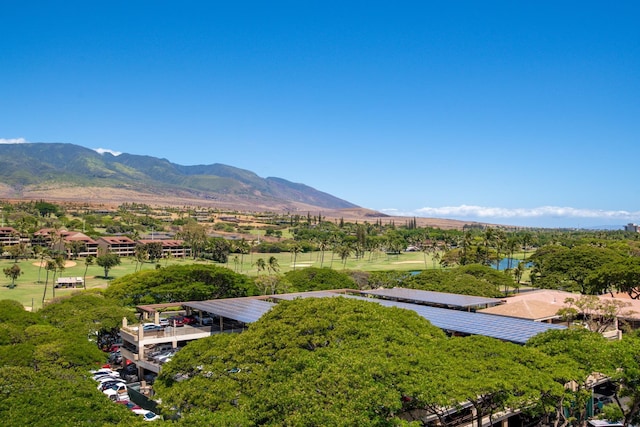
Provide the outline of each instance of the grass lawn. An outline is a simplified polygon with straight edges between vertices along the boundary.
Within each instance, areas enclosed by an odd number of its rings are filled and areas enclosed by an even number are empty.
[[[439,264],[433,261],[432,255],[419,252],[406,252],[396,255],[390,255],[380,252],[371,254],[367,253],[363,258],[357,259],[352,255],[343,263],[338,254],[326,251],[323,260],[321,252],[299,253],[295,256],[290,252],[276,253],[254,253],[241,256],[232,253],[224,266],[234,271],[254,277],[258,274],[256,262],[261,257],[267,265],[272,255],[277,260],[280,273],[307,267],[326,267],[338,270],[380,271],[387,270],[410,271],[439,268]],[[16,281],[16,287],[12,289],[7,287],[12,281],[4,275],[0,276],[0,299],[15,299],[28,308],[35,310],[41,308],[47,274],[45,268],[39,268],[39,260],[31,259],[18,262],[23,274]],[[86,289],[99,288],[107,288],[110,279],[122,277],[141,269],[146,270],[157,268],[155,263],[136,264],[133,258],[121,258],[121,265],[112,268],[109,273],[109,280],[103,279],[104,270],[95,264],[88,267],[86,274]],[[55,277],[83,277],[85,273],[84,259],[67,262],[68,266]],[[53,289],[53,273],[50,272],[45,300],[60,296],[72,293],[74,289]],[[161,260],[159,264],[163,266],[176,264],[211,263],[210,261],[172,258],[168,260]],[[13,265],[13,260],[1,259],[0,264],[2,269]],[[522,281],[529,279],[526,271]]]
[[[356,259],[352,256],[343,264],[338,255],[326,251],[322,262],[320,251],[310,253],[298,253],[294,265],[292,253],[254,253],[235,258],[235,254],[231,254],[228,263],[223,265],[232,270],[252,277],[257,275],[256,261],[261,258],[267,263],[272,256],[278,260],[279,272],[283,273],[290,270],[308,267],[329,267],[337,270],[350,269],[370,271],[385,270],[400,270],[405,271],[425,269],[424,255],[419,252],[404,253],[397,255],[375,254],[370,257],[368,253],[363,259]],[[11,290],[8,286],[12,281],[4,275],[0,276],[0,299],[12,299],[18,301],[28,308],[35,310],[41,308],[47,277],[47,271],[39,266],[39,260],[30,259],[17,262],[23,273],[15,282],[16,287]],[[107,287],[110,280],[136,272],[136,264],[133,258],[121,258],[121,265],[112,268],[109,273],[109,280],[103,279],[104,269],[94,264],[89,266],[86,272],[86,289]],[[67,265],[63,271],[55,277],[84,277],[86,267],[83,258],[67,261]],[[53,288],[53,273],[49,271],[49,275],[45,300],[60,296],[71,293],[75,289]],[[162,266],[177,264],[211,263],[207,261],[174,258],[167,261],[163,260],[158,264]],[[137,265],[138,270],[155,269],[156,263],[146,263],[141,266]],[[9,267],[13,264],[13,260],[1,259],[0,264],[1,269]],[[427,255],[427,268],[434,268],[431,259]]]

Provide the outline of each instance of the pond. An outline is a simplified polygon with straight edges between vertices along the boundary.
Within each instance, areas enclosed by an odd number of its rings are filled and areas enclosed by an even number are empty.
[[[511,266],[511,268],[516,268],[519,263],[523,261],[522,260],[513,258],[504,258],[499,262],[497,270],[501,271],[505,270]],[[530,268],[534,265],[530,262],[526,262],[525,267]],[[492,264],[491,266],[492,268],[496,268],[496,264]]]

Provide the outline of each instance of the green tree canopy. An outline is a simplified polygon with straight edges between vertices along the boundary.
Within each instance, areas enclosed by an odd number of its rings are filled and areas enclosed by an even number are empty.
[[[131,309],[123,307],[120,302],[106,297],[100,293],[82,291],[63,297],[57,298],[38,311],[38,315],[56,328],[74,332],[81,336],[93,335],[115,329],[121,325],[123,317],[127,317],[130,322],[135,321],[135,315]]]
[[[588,275],[586,279],[586,286],[589,292],[595,294],[601,294],[605,292],[613,293],[614,291],[627,293],[631,298],[636,299],[640,298],[640,258],[636,257],[630,257],[618,261],[605,264],[597,268]]]
[[[410,276],[401,281],[400,286],[415,289],[489,297],[499,297],[503,295],[500,290],[516,286],[513,277],[490,267],[477,264],[473,264],[454,268],[449,270],[425,270],[416,275]]]
[[[338,271],[328,268],[307,267],[302,269],[289,271],[284,274],[286,280],[289,284],[289,291],[294,292],[301,292],[321,290],[349,288],[354,290],[357,286],[353,279],[347,273]]]
[[[188,301],[247,296],[256,292],[251,280],[247,276],[236,273],[227,268],[213,265],[194,265],[174,265],[155,270],[146,270],[131,274],[114,280],[105,291],[105,296],[115,299],[128,306],[143,304]]]
[[[88,371],[103,364],[106,356],[81,330],[88,330],[88,325],[84,328],[71,327],[69,322],[49,322],[63,313],[51,309],[62,300],[53,300],[46,308],[35,313],[27,312],[18,302],[3,300],[0,304],[0,416],[5,426],[45,426],[142,425],[141,420],[121,405],[112,404],[96,387],[95,382],[89,378]],[[82,308],[78,307],[70,314],[92,323],[92,317],[85,316]],[[65,311],[74,308],[68,300],[74,299],[82,307],[81,301],[74,297],[65,299]]]
[[[86,371],[64,371],[54,367],[50,367],[36,371],[27,367],[3,366],[0,370],[0,415],[4,426],[11,427],[36,426],[40,427],[57,426],[85,426],[108,425],[125,427],[130,426],[142,426],[144,422],[123,405],[114,404],[96,389],[94,382],[87,378]]]
[[[382,306],[368,302],[336,297],[332,298],[310,298],[280,303],[242,334],[236,335],[221,334],[191,343],[165,365],[155,384],[156,391],[168,411],[180,411],[182,418],[177,425],[238,423],[242,425],[398,425],[414,416],[438,415],[445,419],[444,410],[472,400],[485,415],[512,405],[529,404],[542,396],[558,396],[564,388],[554,377],[555,359],[535,350],[487,338],[447,338],[442,331],[412,311]]]
[[[120,257],[116,254],[112,253],[106,253],[96,257],[96,264],[100,266],[104,269],[104,278],[107,279],[110,270],[121,263]]]
[[[537,287],[549,289],[558,289],[586,294],[590,290],[587,285],[587,278],[599,268],[607,264],[619,261],[624,257],[620,252],[609,248],[584,244],[570,247],[555,245],[545,246],[539,249],[530,257],[530,261],[534,264],[531,277],[532,284]]]

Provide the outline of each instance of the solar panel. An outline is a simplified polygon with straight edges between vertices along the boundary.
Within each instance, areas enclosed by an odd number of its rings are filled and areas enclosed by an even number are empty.
[[[411,310],[429,321],[435,326],[446,331],[471,335],[481,335],[525,345],[527,340],[540,333],[552,329],[566,329],[561,325],[537,322],[529,320],[506,317],[502,316],[448,309],[394,301],[371,297],[363,297],[331,293],[328,296],[338,296],[370,302],[374,302],[387,307],[396,307]],[[313,297],[305,293],[300,293],[297,297]]]
[[[343,297],[377,303],[384,306],[401,308],[411,310],[429,321],[435,326],[449,332],[473,335],[481,335],[521,344],[525,344],[531,337],[551,329],[565,329],[565,326],[503,316],[434,307],[411,303],[387,300],[370,296],[366,297],[343,294],[329,291],[318,291],[276,295],[271,296],[276,300],[293,300],[297,298],[324,297]],[[250,298],[231,298],[205,301],[187,302],[184,306],[247,323],[251,323],[256,321],[273,307],[276,303]]]
[[[301,292],[295,293],[281,294],[271,295],[270,298],[276,300],[294,300],[300,298],[304,298],[315,297],[319,298],[324,297],[330,297],[343,296],[346,294],[333,291],[311,291],[309,292]]]
[[[462,295],[449,293],[430,291],[401,288],[393,288],[391,289],[381,289],[362,291],[363,294],[373,295],[385,298],[391,298],[422,303],[428,303],[453,307],[486,307],[502,303],[500,299],[475,296]]]
[[[228,299],[222,299],[203,301],[188,302],[183,304],[183,306],[214,314],[218,316],[243,322],[244,323],[251,323],[257,321],[260,317],[271,309],[276,304],[270,302],[249,298],[230,298]]]

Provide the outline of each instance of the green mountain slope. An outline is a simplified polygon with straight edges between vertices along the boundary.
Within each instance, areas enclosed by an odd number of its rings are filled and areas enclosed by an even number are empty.
[[[149,156],[126,154],[115,156],[108,153],[100,154],[93,150],[73,144],[59,143],[29,143],[25,144],[0,144],[0,182],[17,189],[38,185],[57,186],[88,186],[143,189],[150,191],[157,189],[185,192],[201,198],[215,199],[221,197],[234,197],[266,205],[280,205],[294,202],[329,209],[341,209],[358,207],[353,204],[303,184],[293,183],[280,178],[262,178],[250,171],[221,164],[186,166],[174,164],[168,160]]]

